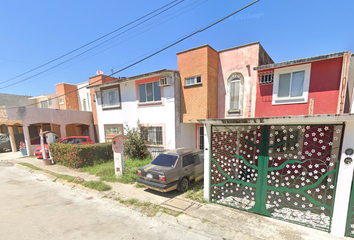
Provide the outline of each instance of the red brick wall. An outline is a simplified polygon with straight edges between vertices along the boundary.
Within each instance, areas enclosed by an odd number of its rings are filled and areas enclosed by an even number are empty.
[[[181,78],[181,108],[182,122],[186,123],[190,122],[194,122],[198,119],[216,118],[217,114],[217,80],[218,58],[218,53],[209,46],[205,46],[194,49],[177,54],[178,68],[180,70]],[[202,85],[185,86],[185,78],[192,77],[195,76],[201,76]]]
[[[79,110],[79,106],[77,94],[77,86],[75,85],[63,83],[56,85],[56,91],[58,96],[62,96],[58,98],[64,100],[64,104],[59,104],[59,109],[72,110]],[[65,93],[65,97],[60,95],[64,95]]]

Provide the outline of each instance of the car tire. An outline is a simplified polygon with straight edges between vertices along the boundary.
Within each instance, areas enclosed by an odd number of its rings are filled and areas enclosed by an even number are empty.
[[[181,179],[179,183],[177,191],[178,190],[180,192],[184,192],[188,190],[189,184],[189,182],[187,178],[185,177]]]

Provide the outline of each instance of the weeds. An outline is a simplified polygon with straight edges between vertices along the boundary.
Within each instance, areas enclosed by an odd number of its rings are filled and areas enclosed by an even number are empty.
[[[37,167],[29,163],[19,163],[19,164],[27,167],[37,171],[43,171],[43,169]]]
[[[111,186],[108,185],[100,181],[89,181],[84,183],[83,182],[83,186],[99,191],[106,191],[111,190]]]

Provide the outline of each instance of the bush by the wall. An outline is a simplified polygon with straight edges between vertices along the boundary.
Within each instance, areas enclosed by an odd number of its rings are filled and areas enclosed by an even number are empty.
[[[138,120],[137,125],[137,127],[133,127],[131,128],[127,125],[126,124],[124,128],[126,133],[127,139],[124,140],[124,155],[131,158],[141,160],[146,158],[150,156],[150,154],[147,148],[147,141],[144,134],[140,133],[146,129],[142,127]]]
[[[110,143],[102,143],[82,145],[73,145],[57,143],[53,143],[49,145],[51,156],[55,163],[59,163],[65,166],[75,168],[81,168],[87,166],[92,166],[96,164],[106,162],[113,161],[113,157],[112,144]]]

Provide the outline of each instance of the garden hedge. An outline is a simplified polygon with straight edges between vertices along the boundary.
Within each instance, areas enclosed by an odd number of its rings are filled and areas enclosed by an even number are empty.
[[[102,143],[82,145],[74,145],[57,143],[53,143],[49,145],[51,157],[55,163],[58,163],[65,166],[75,168],[80,168],[106,162],[113,161],[112,143]]]

